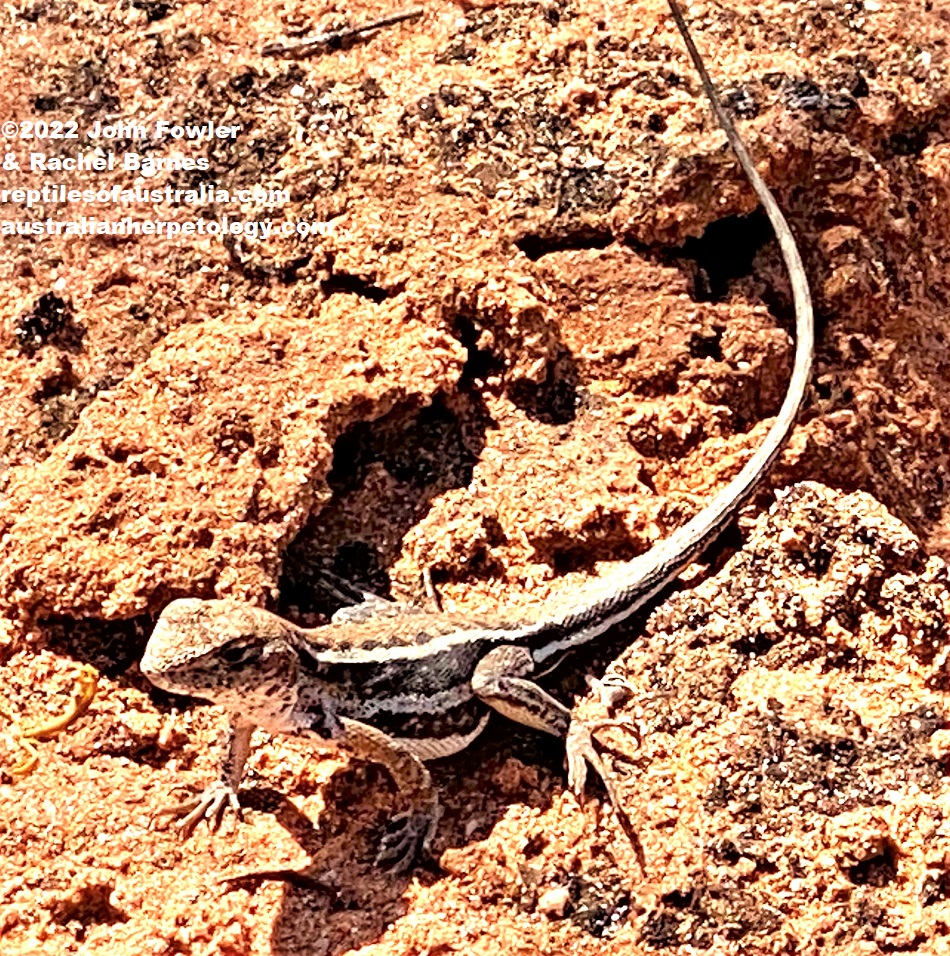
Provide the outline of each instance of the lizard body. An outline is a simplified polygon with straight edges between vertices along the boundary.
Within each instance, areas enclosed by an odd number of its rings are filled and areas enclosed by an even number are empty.
[[[582,790],[588,763],[604,778],[610,797],[615,798],[587,728],[571,720],[570,711],[535,683],[567,653],[590,642],[640,609],[668,584],[727,526],[764,476],[794,425],[810,376],[813,347],[813,318],[808,285],[795,241],[782,214],[721,105],[675,0],[668,1],[718,120],[774,228],[791,281],[796,315],[796,349],[792,374],[782,406],[763,441],[737,475],[690,520],[646,552],[541,607],[509,609],[481,619],[433,613],[373,598],[339,611],[327,626],[307,630],[257,607],[238,601],[182,599],[169,603],[156,624],[140,668],[158,687],[220,703],[232,714],[231,744],[220,781],[180,809],[186,830],[204,818],[216,822],[227,807],[238,810],[237,794],[253,727],[337,741],[360,756],[383,763],[409,801],[411,809],[394,817],[377,859],[395,867],[404,867],[431,842],[439,815],[438,802],[423,761],[460,752],[481,733],[492,711],[566,739],[570,784]]]

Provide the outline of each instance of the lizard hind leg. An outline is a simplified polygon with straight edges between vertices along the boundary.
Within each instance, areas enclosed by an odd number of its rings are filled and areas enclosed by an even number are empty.
[[[499,713],[519,723],[565,739],[569,786],[579,800],[583,799],[589,766],[600,777],[621,826],[630,841],[641,867],[645,871],[644,853],[639,838],[626,816],[612,777],[594,743],[594,734],[601,726],[591,726],[573,717],[570,710],[530,679],[536,667],[528,649],[514,645],[503,645],[492,649],[476,666],[471,683],[474,694]]]
[[[615,815],[630,843],[642,872],[646,875],[646,860],[642,842],[623,807],[623,802],[615,785],[613,776],[609,771],[594,743],[594,733],[607,726],[619,726],[620,722],[612,721],[591,725],[573,718],[570,723],[565,742],[568,771],[568,784],[578,800],[582,800],[586,785],[588,767],[593,769],[602,782]]]
[[[391,609],[400,607],[395,602],[369,591],[364,590],[352,582],[324,568],[315,574],[315,583],[320,590],[342,605],[332,614],[331,621],[335,623],[358,622],[389,613],[394,613]]]
[[[344,606],[333,613],[331,620],[332,624],[360,623],[378,617],[394,616],[404,611],[403,606],[366,592],[361,600],[357,603]]]
[[[545,733],[565,738],[570,724],[570,710],[530,679],[536,668],[529,649],[515,645],[502,645],[491,650],[478,662],[471,680],[471,687],[474,694],[486,704],[509,719]]]

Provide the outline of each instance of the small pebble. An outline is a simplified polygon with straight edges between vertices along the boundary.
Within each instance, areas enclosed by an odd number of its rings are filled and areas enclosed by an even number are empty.
[[[785,528],[780,531],[779,538],[779,545],[786,550],[790,550],[801,546],[801,539],[797,532],[790,528]]]
[[[538,908],[544,915],[551,919],[564,917],[570,898],[569,890],[565,887],[555,887],[545,892],[538,900]]]
[[[941,760],[947,759],[950,754],[950,730],[943,729],[939,729],[932,734],[930,738],[930,744],[934,759]]]

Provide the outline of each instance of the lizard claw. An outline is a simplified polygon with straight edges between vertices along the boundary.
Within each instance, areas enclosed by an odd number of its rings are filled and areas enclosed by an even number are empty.
[[[177,826],[184,837],[188,837],[202,820],[207,820],[212,831],[217,831],[227,811],[231,811],[241,820],[243,816],[237,794],[233,787],[222,781],[217,781],[196,796],[178,805],[163,807],[157,811],[156,816],[172,816],[181,817]]]
[[[427,851],[436,830],[438,819],[437,815],[427,811],[416,810],[401,813],[393,817],[386,826],[375,861],[377,865],[394,873],[405,872],[418,857]]]

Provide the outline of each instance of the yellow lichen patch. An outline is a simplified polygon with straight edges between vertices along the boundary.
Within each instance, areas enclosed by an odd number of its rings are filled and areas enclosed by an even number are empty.
[[[89,664],[81,666],[77,679],[76,687],[69,707],[59,716],[37,725],[17,730],[16,720],[0,705],[0,711],[13,725],[13,731],[19,746],[25,753],[23,759],[8,769],[9,774],[15,778],[24,777],[33,771],[39,762],[40,755],[32,740],[37,739],[48,739],[56,736],[87,711],[96,694],[98,686],[98,672]]]

